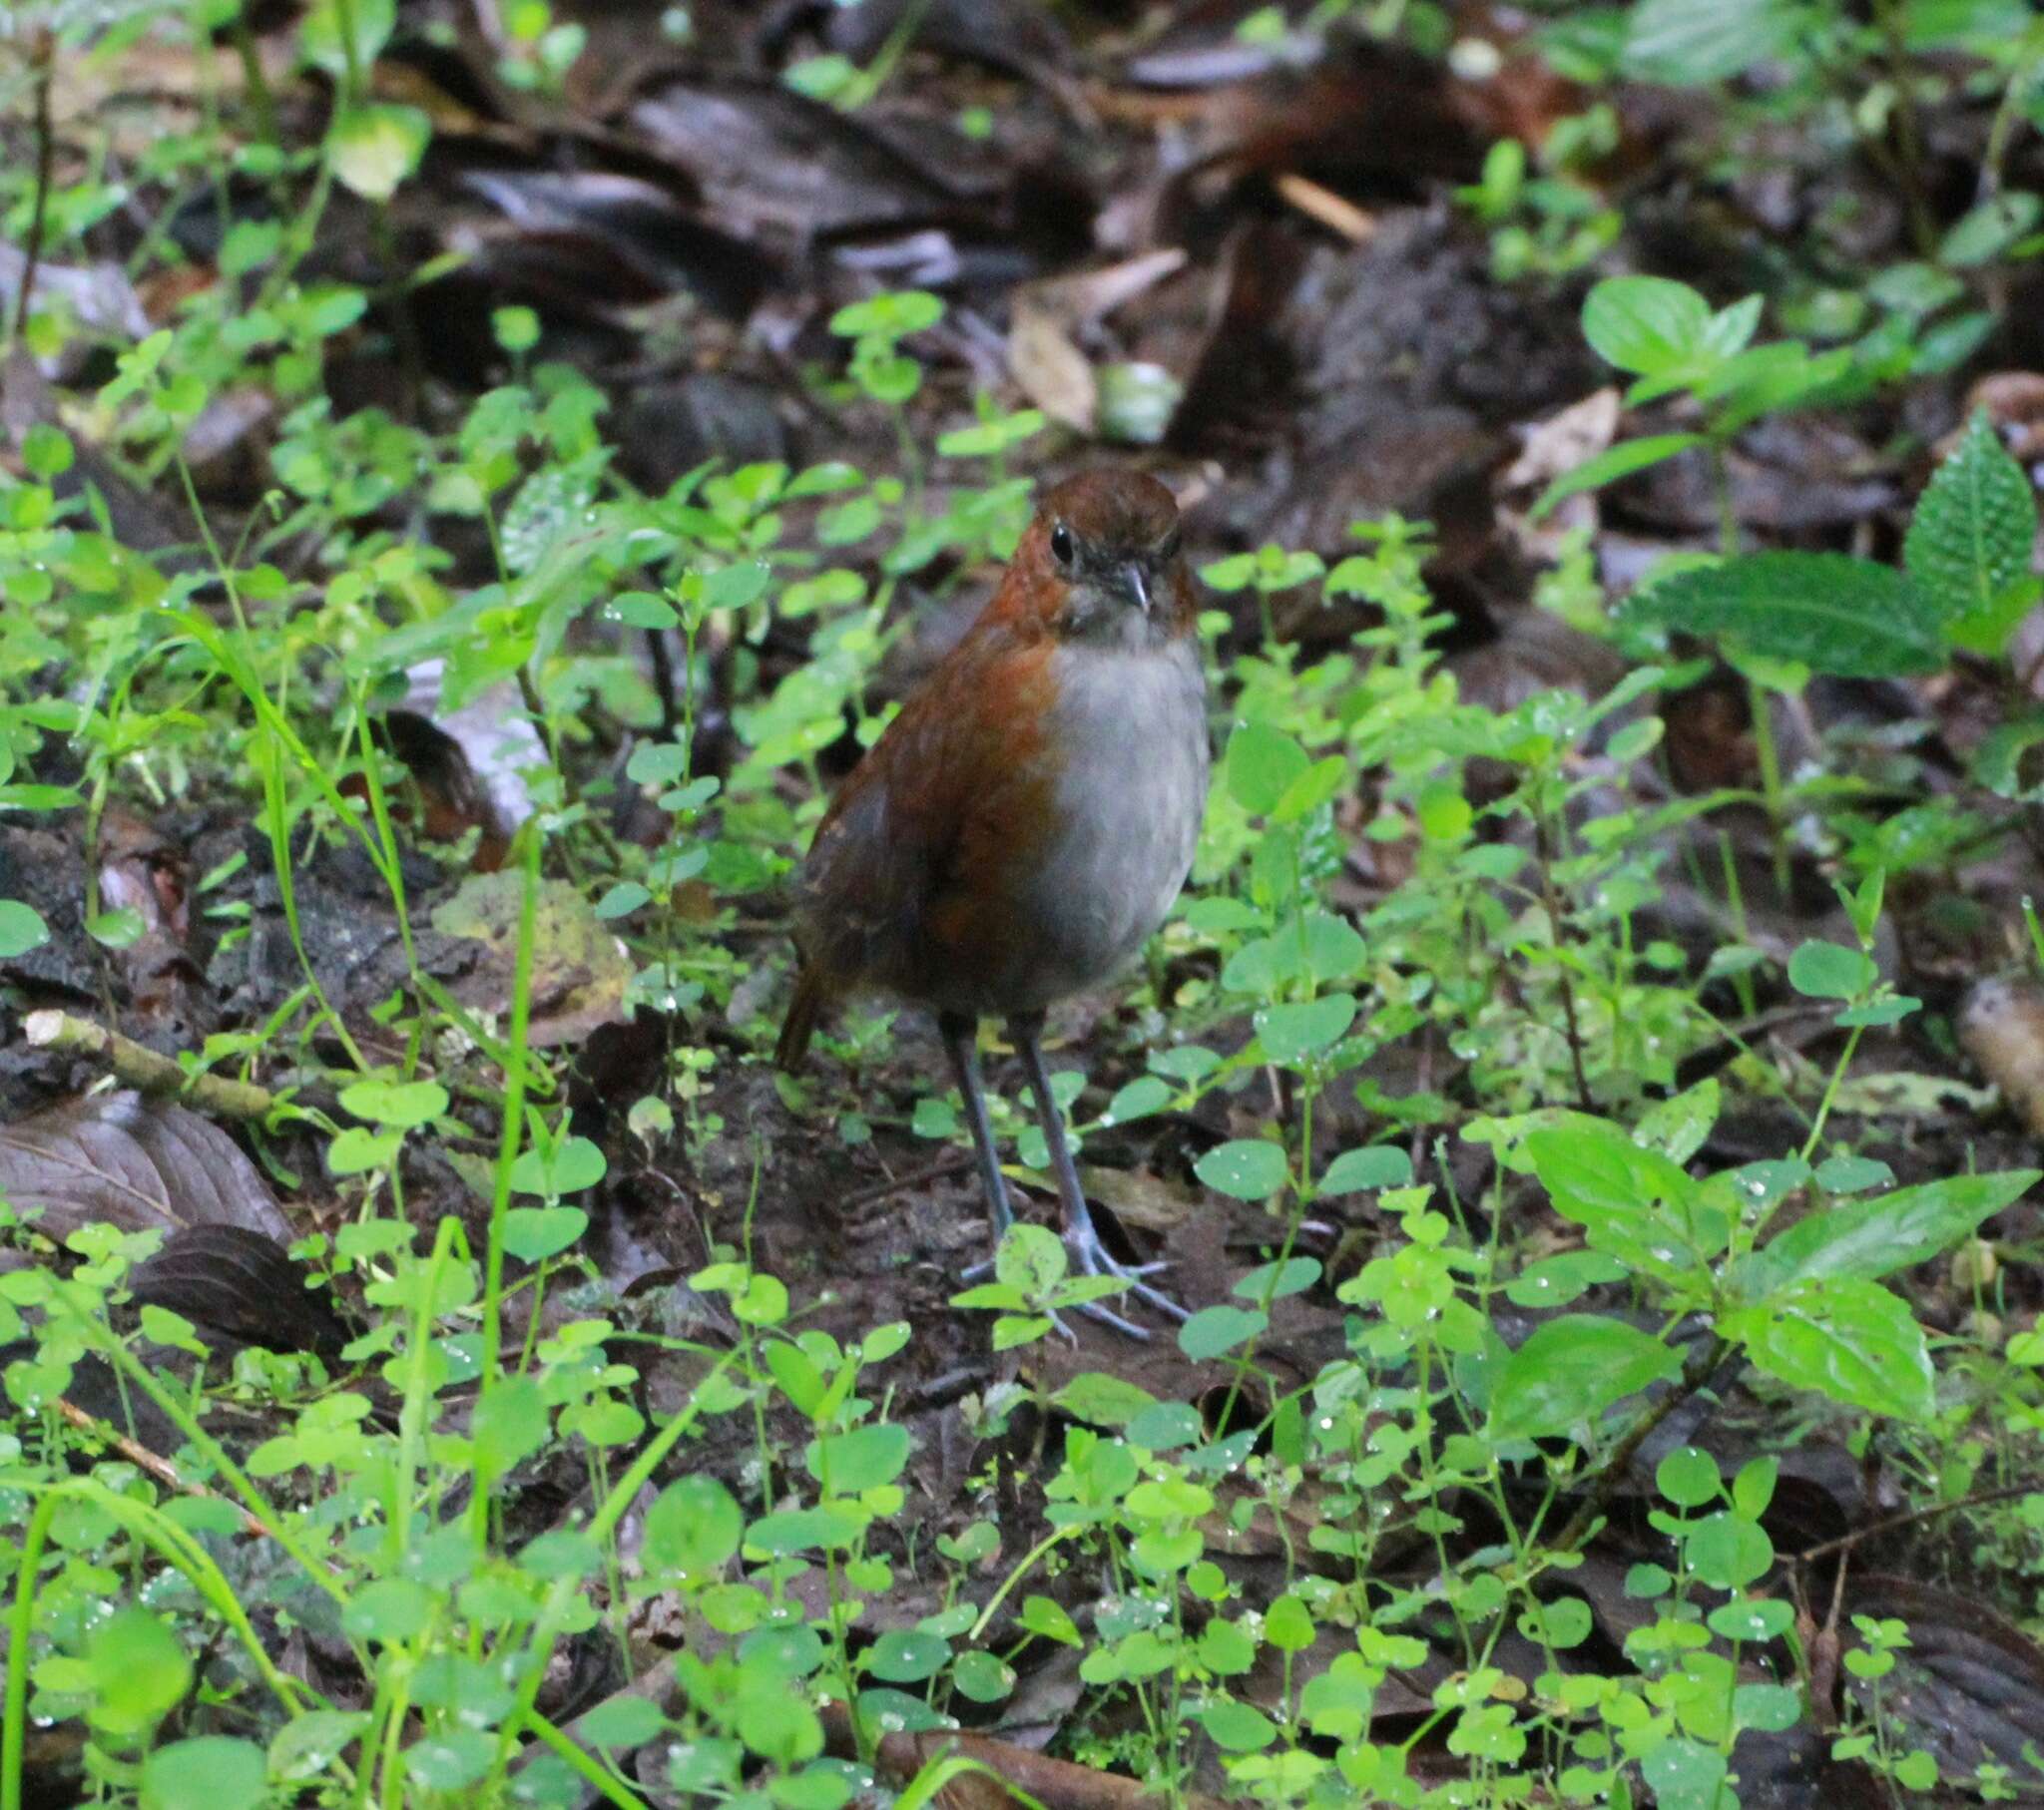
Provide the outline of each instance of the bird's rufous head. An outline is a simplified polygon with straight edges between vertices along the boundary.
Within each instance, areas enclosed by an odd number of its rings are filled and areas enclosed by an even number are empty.
[[[1193,614],[1192,592],[1179,559],[1181,519],[1171,490],[1145,473],[1103,468],[1067,479],[1048,490],[1016,551],[994,610],[1013,619],[1033,619],[1063,639],[1130,647],[1158,644],[1190,630]]]

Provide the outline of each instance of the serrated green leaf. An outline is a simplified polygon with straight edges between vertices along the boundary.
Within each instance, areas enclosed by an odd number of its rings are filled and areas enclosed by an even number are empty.
[[[1877,1283],[1856,1277],[1808,1277],[1761,1304],[1720,1318],[1720,1333],[1744,1344],[1758,1368],[1791,1386],[1811,1390],[1849,1407],[1902,1420],[1924,1420],[1934,1405],[1932,1368],[1923,1331],[1900,1299]]]
[[[1634,600],[1629,615],[1700,636],[1721,637],[1743,650],[1772,659],[1799,662],[1816,672],[1844,678],[1882,678],[1936,672],[1946,663],[1936,607],[1917,584],[1893,569],[1840,554],[1784,551],[1748,555],[1674,576]]]
[[[1674,1285],[1694,1284],[1699,1272],[1720,1253],[1729,1234],[1728,1215],[1705,1199],[1683,1169],[1660,1152],[1637,1145],[1621,1129],[1603,1122],[1579,1120],[1530,1133],[1524,1145],[1559,1214],[1583,1226],[1590,1246],[1619,1260],[1632,1272],[1653,1275]]]
[[[2034,594],[2029,567],[2037,529],[2037,502],[2026,472],[2002,444],[1983,413],[1975,415],[1957,449],[1938,467],[1918,502],[1904,544],[1904,562],[1911,577],[1935,605],[1949,635],[1969,647],[1997,654]]]
[[[1623,53],[1625,73],[1649,81],[1686,85],[1708,84],[1735,76],[1759,61],[1786,53],[1793,44],[1800,11],[1788,0],[1639,0],[1628,23]]]

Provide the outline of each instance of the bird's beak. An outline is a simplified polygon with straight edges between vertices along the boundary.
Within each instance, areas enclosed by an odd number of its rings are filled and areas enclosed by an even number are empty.
[[[1121,573],[1123,585],[1131,601],[1147,616],[1151,612],[1152,602],[1149,574],[1141,564],[1132,562],[1123,567]]]

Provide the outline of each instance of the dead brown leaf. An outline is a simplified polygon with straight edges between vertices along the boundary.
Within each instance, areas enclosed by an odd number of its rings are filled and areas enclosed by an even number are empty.
[[[574,885],[552,880],[540,883],[530,1001],[530,1043],[540,1049],[580,1041],[598,1026],[624,1020],[623,993],[634,972],[629,954]],[[474,875],[432,914],[433,928],[445,936],[478,939],[487,949],[476,969],[453,986],[456,997],[471,1009],[504,1017],[509,1014],[518,940],[522,876],[514,872]]]
[[[59,1241],[84,1224],[106,1221],[129,1231],[226,1224],[264,1234],[281,1245],[292,1229],[255,1165],[224,1131],[187,1108],[124,1091],[66,1103],[0,1130],[0,1191],[20,1212],[40,1211],[36,1229]]]

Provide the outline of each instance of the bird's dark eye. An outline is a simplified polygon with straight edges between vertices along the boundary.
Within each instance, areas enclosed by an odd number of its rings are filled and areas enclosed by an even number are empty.
[[[1066,524],[1059,522],[1052,527],[1049,538],[1049,544],[1052,555],[1059,564],[1068,568],[1073,565],[1076,554],[1074,537]]]

